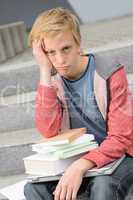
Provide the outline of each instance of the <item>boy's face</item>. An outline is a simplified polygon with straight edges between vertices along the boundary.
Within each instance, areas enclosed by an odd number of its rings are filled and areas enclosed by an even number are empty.
[[[47,37],[44,39],[45,49],[46,52],[51,62],[59,74],[67,78],[75,78],[76,71],[79,70],[80,60],[81,60],[80,51],[80,47],[75,41],[71,32],[69,31],[70,32],[60,33],[54,37]]]

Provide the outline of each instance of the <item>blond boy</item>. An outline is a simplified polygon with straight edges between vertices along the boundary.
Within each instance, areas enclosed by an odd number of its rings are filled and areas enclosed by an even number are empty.
[[[76,199],[78,192],[85,191],[89,200],[111,200],[124,199],[133,180],[133,113],[132,98],[129,90],[123,64],[115,63],[115,60],[110,67],[110,61],[101,57],[102,62],[97,61],[98,55],[84,55],[81,46],[81,38],[79,24],[77,17],[67,10],[62,8],[55,8],[42,13],[39,16],[36,20],[31,31],[29,39],[31,45],[33,49],[33,53],[40,69],[40,83],[37,91],[36,106],[36,125],[40,133],[46,137],[51,137],[56,135],[59,131],[71,128],[86,127],[88,131],[87,134],[92,133],[99,144],[99,147],[87,153],[68,167],[59,182],[53,182],[37,184],[27,184],[25,187],[25,195],[27,200],[46,200],[50,199],[61,200],[67,200]],[[111,176],[99,176],[92,178],[83,178],[86,171],[94,167],[101,167],[124,155],[126,154],[125,160]],[[100,63],[104,63],[105,66],[101,66]]]

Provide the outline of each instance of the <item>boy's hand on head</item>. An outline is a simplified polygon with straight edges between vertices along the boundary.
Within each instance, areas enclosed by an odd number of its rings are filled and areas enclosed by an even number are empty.
[[[76,200],[77,194],[82,182],[84,174],[86,171],[94,166],[94,163],[91,162],[84,159],[80,159],[76,161],[71,165],[68,168],[65,172],[64,174],[59,181],[55,190],[53,194],[54,194],[54,200]]]
[[[33,50],[33,54],[36,60],[38,65],[39,65],[40,69],[40,84],[43,85],[51,86],[51,74],[52,64],[49,59],[45,52],[44,47],[44,43],[42,46],[42,41],[34,41],[32,45]]]
[[[47,72],[51,72],[52,66],[52,64],[49,59],[45,52],[44,42],[42,41],[34,41],[32,45],[33,50],[33,54],[39,66],[40,66],[40,70],[46,71]]]

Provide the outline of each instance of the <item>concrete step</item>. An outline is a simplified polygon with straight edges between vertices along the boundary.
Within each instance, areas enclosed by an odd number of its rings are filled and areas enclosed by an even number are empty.
[[[20,181],[22,181],[26,179],[27,175],[25,174],[18,174],[16,175],[12,175],[4,176],[0,176],[0,189],[7,187]],[[1,194],[0,195],[0,200],[8,200],[6,197]]]
[[[12,131],[25,129],[32,128],[35,126],[34,118],[35,106],[34,107],[35,92],[30,92],[32,93],[24,93],[20,95],[5,97],[1,97],[0,100],[0,114],[1,112],[0,119],[0,133],[2,133]]]
[[[21,130],[12,132],[8,132],[1,134],[0,135],[0,167],[0,176],[7,175],[19,174],[24,172],[24,166],[23,161],[22,159],[27,156],[32,154],[35,153],[31,151],[31,145],[36,142],[40,140],[43,137],[37,131],[36,129],[28,129],[24,130]]]
[[[32,54],[32,52],[31,48],[27,48],[26,50],[25,48],[25,51],[21,53],[16,55],[16,56],[12,58],[7,60],[6,62],[0,63],[0,69],[3,70],[9,70],[13,68],[14,69],[18,69],[24,66],[26,66],[26,64],[31,62],[31,66],[33,64],[35,64],[35,60]]]
[[[131,15],[113,18],[109,20],[105,20],[99,21],[94,23],[94,22],[81,25],[82,42],[82,45],[84,49],[92,48],[97,47],[101,47],[110,43],[119,42],[123,42],[129,40],[133,40],[133,25],[132,27],[133,19],[133,14]]]
[[[16,183],[19,181],[21,181],[25,179],[26,179],[27,175],[23,173],[21,174],[10,175],[6,176],[7,175],[3,176],[0,176],[0,189],[8,186]]]
[[[109,59],[110,59],[110,63],[111,61],[113,66],[113,64],[112,60],[116,60],[118,64],[119,63],[124,64],[126,68],[125,68],[127,73],[133,73],[133,55],[132,57],[133,49],[133,40],[125,40],[127,41],[119,42],[113,42],[109,44],[107,44],[101,47],[94,47],[86,49],[83,51],[86,53],[90,52],[91,53],[98,54],[98,57]]]
[[[22,65],[18,64],[15,68],[15,66],[13,66],[9,68],[8,66],[8,69],[0,68],[0,96],[7,96],[20,94],[26,92],[35,91],[38,83],[39,81],[39,69],[36,65],[35,63],[28,61],[30,62],[25,63]]]
[[[32,55],[31,49],[27,49],[24,53],[18,55],[12,59],[8,60],[7,62],[3,63],[0,64],[0,96],[6,96],[15,95],[26,92],[35,91],[39,80],[39,69]]]

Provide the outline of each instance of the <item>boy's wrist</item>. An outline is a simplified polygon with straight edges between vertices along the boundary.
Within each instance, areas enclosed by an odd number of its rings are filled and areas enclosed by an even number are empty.
[[[43,85],[51,86],[52,82],[51,84],[51,70],[40,70],[40,84]]]
[[[82,174],[84,174],[90,169],[91,169],[97,165],[93,162],[89,160],[87,160],[83,158],[82,158],[80,159],[79,159],[81,163],[81,170]]]

